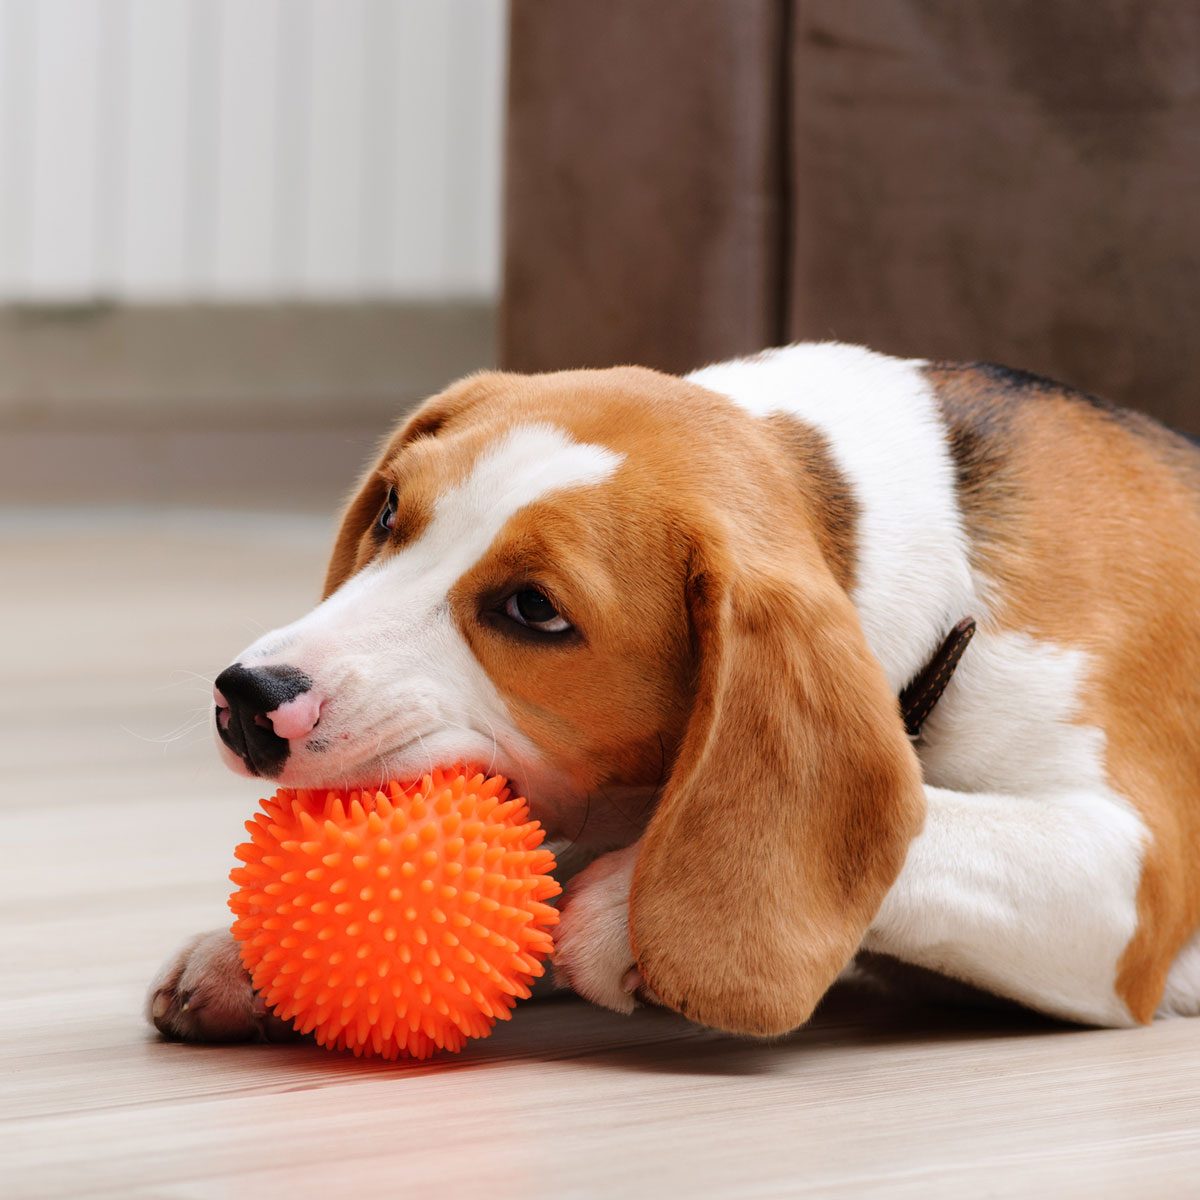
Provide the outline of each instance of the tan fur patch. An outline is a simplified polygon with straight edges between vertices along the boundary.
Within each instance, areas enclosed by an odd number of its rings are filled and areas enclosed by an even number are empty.
[[[856,530],[859,518],[859,506],[848,481],[836,466],[825,437],[820,431],[788,414],[776,413],[765,417],[764,422],[776,435],[783,449],[795,463],[796,476],[818,545],[824,559],[840,586],[848,592],[853,588],[855,578]]]
[[[1200,620],[1200,454],[1147,418],[1121,412],[1034,377],[1007,378],[995,368],[935,368],[929,371],[957,445],[965,516],[976,543],[977,566],[1002,586],[994,624],[1088,652],[1095,666],[1077,720],[1103,730],[1107,739],[1106,767],[1111,786],[1134,806],[1149,831],[1138,898],[1139,924],[1119,967],[1116,989],[1138,1021],[1152,1020],[1174,957],[1200,923],[1200,874],[1194,862],[1200,841]]]

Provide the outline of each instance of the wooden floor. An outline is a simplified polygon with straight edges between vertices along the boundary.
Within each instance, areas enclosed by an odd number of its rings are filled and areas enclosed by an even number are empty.
[[[620,1018],[569,1000],[527,1005],[497,1034],[458,1057],[423,1066],[371,1065],[306,1046],[197,1048],[160,1043],[139,1016],[145,984],[167,951],[186,934],[223,923],[230,853],[258,789],[223,772],[209,746],[207,678],[261,629],[298,615],[314,597],[329,529],[324,521],[194,513],[168,515],[93,512],[0,517],[0,790],[3,800],[0,877],[0,1192],[5,1197],[428,1197],[987,1196],[1192,1196],[1200,1194],[1200,1021],[1176,1021],[1129,1033],[1074,1030],[1026,1016],[917,1007],[846,994],[830,1000],[811,1026],[780,1045],[752,1045],[709,1034],[659,1012]]]

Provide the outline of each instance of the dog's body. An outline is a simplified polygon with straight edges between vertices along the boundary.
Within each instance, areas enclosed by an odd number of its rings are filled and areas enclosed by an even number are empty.
[[[373,782],[451,761],[480,761],[512,777],[553,832],[600,855],[571,882],[556,949],[557,972],[588,998],[625,1011],[637,989],[707,1025],[762,1035],[796,1027],[859,948],[878,951],[1073,1021],[1118,1026],[1200,1009],[1200,594],[1200,452],[1156,424],[1017,371],[894,360],[850,345],[801,345],[702,370],[683,380],[638,370],[472,378],[431,401],[396,433],[350,503],[331,563],[325,603],[301,621],[261,640],[218,680],[217,722],[230,765],[294,784]],[[176,955],[152,991],[152,1016],[166,1033],[202,1038],[251,1034],[261,1019],[226,936],[211,935]],[[895,698],[964,616],[979,630],[915,747],[906,739]]]

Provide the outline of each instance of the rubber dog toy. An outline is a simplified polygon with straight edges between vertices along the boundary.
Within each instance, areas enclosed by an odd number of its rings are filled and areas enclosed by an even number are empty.
[[[459,1052],[468,1038],[485,1038],[543,972],[558,912],[545,901],[559,894],[551,852],[541,846],[545,834],[522,799],[510,798],[504,778],[437,770],[414,785],[391,784],[379,792],[278,790],[245,825],[251,839],[234,850],[241,863],[229,876],[238,889],[228,898],[242,959],[266,1005],[324,1046],[385,1057],[425,1059],[437,1049]]]

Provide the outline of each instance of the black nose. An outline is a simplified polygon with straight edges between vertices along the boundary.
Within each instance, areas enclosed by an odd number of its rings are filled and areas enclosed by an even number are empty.
[[[298,669],[287,665],[273,665],[249,669],[236,662],[215,679],[215,686],[228,707],[217,704],[215,714],[218,733],[223,743],[236,753],[252,773],[269,778],[277,775],[289,754],[289,742],[277,735],[267,715],[311,688],[311,679]]]

